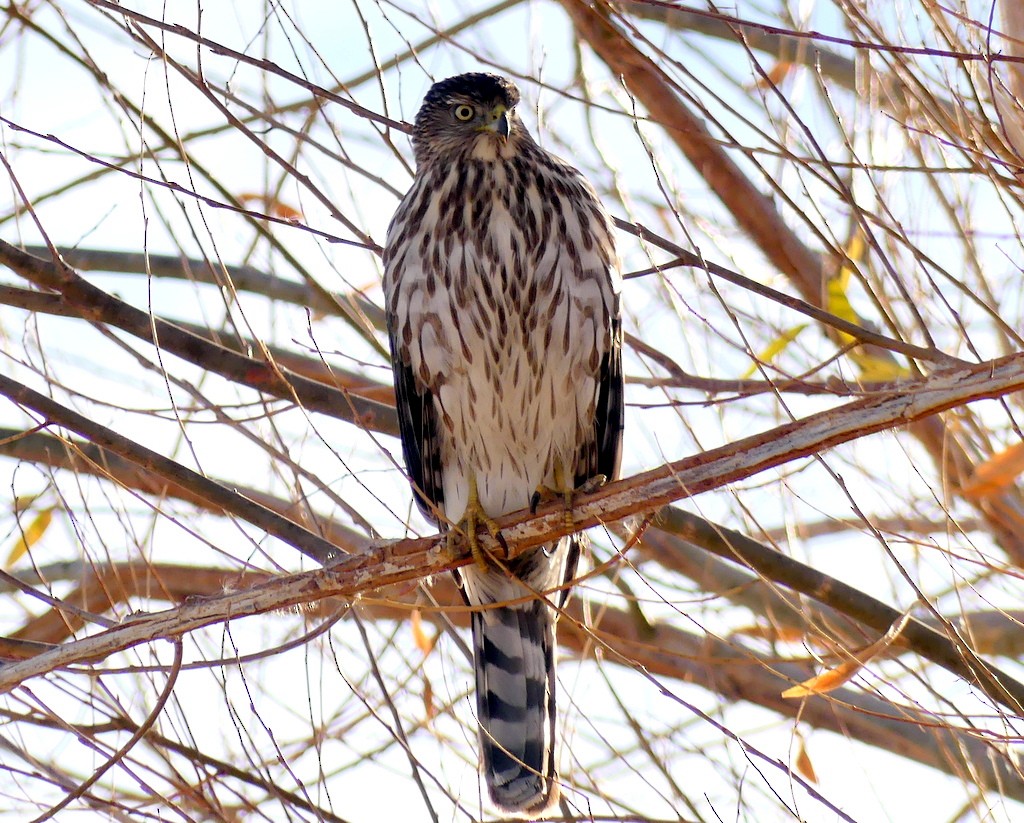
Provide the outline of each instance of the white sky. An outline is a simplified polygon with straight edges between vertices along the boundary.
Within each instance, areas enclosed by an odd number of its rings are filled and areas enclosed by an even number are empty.
[[[348,685],[375,697],[363,650],[351,624],[338,624],[325,659],[300,648],[244,668],[183,673],[165,721],[169,730],[186,715],[191,733],[213,752],[239,746],[217,679],[226,676],[231,703],[271,754],[269,729],[297,775],[316,782],[318,769],[327,770],[330,798],[311,796],[352,821],[427,819],[404,757],[395,746],[365,767],[340,770],[389,735],[362,721],[357,739],[329,739],[319,753],[298,748],[312,722],[345,726],[333,713]],[[39,364],[42,351],[57,364],[56,377],[101,403],[80,403],[114,428],[231,482],[257,484],[269,473],[267,458],[208,417],[186,427],[192,450],[184,448],[169,403],[189,400],[83,324],[45,318],[34,327],[16,310],[0,308],[0,342],[12,357],[0,367],[37,386],[43,382],[17,359]],[[457,42],[550,87],[524,83],[523,115],[545,145],[585,167],[602,191],[624,190],[630,214],[617,202],[611,211],[662,228],[672,215],[637,198],[657,190],[651,160],[630,119],[619,112],[596,112],[588,123],[578,102],[560,96],[574,67],[570,29],[556,6],[529,2]],[[765,780],[808,822],[837,818],[761,760],[749,765],[742,751],[633,669],[563,660],[560,670],[560,727],[564,728],[563,771],[572,770],[570,752],[588,762],[622,731],[608,683],[629,700],[659,747],[692,741],[693,751],[671,756],[672,775],[697,802],[706,785],[705,819],[745,819],[731,788],[739,772],[746,792],[766,793]],[[114,249],[219,254],[227,262],[240,262],[252,246],[252,232],[237,216],[147,187],[126,176],[110,174],[38,207],[53,242]],[[412,18],[424,12],[409,2],[410,16],[389,5],[304,2],[286,10],[313,46],[287,39],[293,24],[279,20],[266,27],[269,47],[261,42],[262,3],[203,3],[202,34],[256,55],[267,47],[278,64],[326,86],[335,78],[354,78],[372,64],[362,14],[379,62],[429,34]],[[0,115],[109,161],[140,147],[135,127],[87,77],[36,37],[13,38],[9,30],[0,41]],[[945,820],[966,801],[969,788],[901,758],[801,726],[825,797],[856,820]],[[322,479],[388,537],[401,536],[409,499],[401,477],[381,449],[399,456],[395,440],[369,437],[348,426],[290,411],[276,419],[293,458]],[[144,510],[126,495],[113,505],[92,485],[83,493],[96,510],[73,530],[63,523],[35,548],[38,563],[77,554],[104,557],[103,543],[132,557],[141,543],[154,560],[221,564],[209,544],[262,567],[302,568],[297,553],[265,539],[258,551],[233,525],[208,517],[186,519],[203,539],[156,518],[151,535],[120,535],[120,509]],[[735,377],[746,371],[750,358],[727,343],[738,339],[700,277],[686,273],[662,289],[646,279],[626,284],[628,329],[663,347],[693,373]],[[61,4],[71,26],[115,85],[162,124],[183,134],[224,120],[191,86],[131,45],[86,4]],[[633,473],[783,422],[778,408],[763,406],[724,417],[691,394],[682,410],[630,408],[624,473]],[[688,227],[708,257],[782,289],[774,274],[723,219],[723,210],[656,127],[641,126],[670,195],[703,219]],[[861,504],[880,516],[900,508],[890,490],[923,484],[902,440],[885,433],[828,458]],[[793,497],[781,502],[775,476],[753,479],[736,491],[763,523],[776,525],[815,513],[849,516],[849,504],[823,470],[812,464],[789,481]],[[474,54],[446,45],[385,74],[384,92],[372,81],[352,90],[357,103],[410,120],[431,78],[481,67]],[[296,163],[340,210],[381,243],[395,198],[311,149]],[[814,544],[815,566],[902,608],[914,599],[878,552],[868,554],[863,533]],[[363,287],[374,297],[380,271],[372,254],[281,227],[274,232],[329,290]],[[95,283],[163,316],[221,322],[224,304],[213,289],[124,276],[89,275]],[[55,145],[0,127],[0,145],[32,200],[96,167]],[[727,706],[697,687],[666,682],[673,694],[717,718],[771,757],[789,763],[795,755],[794,725],[745,704]],[[280,174],[251,142],[232,132],[190,143],[190,153],[235,195],[261,191]],[[409,177],[365,122],[328,103],[312,134],[404,191]],[[413,736],[415,754],[469,801],[479,787],[463,727],[442,716],[434,730]],[[284,104],[307,96],[286,81],[203,52],[206,77],[251,101]],[[596,774],[653,816],[691,815],[658,796],[666,784],[644,765],[612,762]],[[249,298],[236,308],[262,337],[293,346],[308,344],[305,312]],[[658,42],[712,88],[743,54],[710,40]],[[313,318],[316,343],[337,362],[362,363],[383,382],[389,379],[378,357],[336,319]],[[885,194],[939,259],[947,249],[943,218],[920,207],[927,188],[920,182]],[[451,642],[445,639],[423,668],[436,691],[451,699],[469,689],[468,669]],[[303,632],[301,621],[275,616],[232,625],[231,639],[243,654]],[[308,225],[344,238],[350,235],[300,184],[287,180],[280,199],[301,208]],[[1022,260],[1003,212],[992,213],[984,262],[1007,267]],[[803,320],[729,286],[721,289],[735,309],[787,329]],[[0,462],[0,485],[13,498],[47,489],[44,473]],[[894,550],[920,573],[926,590],[938,591],[956,572],[902,544]],[[821,224],[842,239],[849,221],[825,190],[802,192],[794,175],[794,198],[821,201]],[[695,510],[740,529],[734,498],[727,492],[690,501]],[[210,397],[237,402],[240,392],[175,361],[174,373],[193,382]],[[696,629],[724,635],[736,629],[737,611],[705,613],[694,604]],[[843,148],[826,112],[800,110],[829,154]],[[195,27],[195,4],[138,3],[135,8]],[[141,171],[189,186],[189,170],[165,151],[159,164],[147,160]],[[873,131],[858,148],[876,161],[903,151],[898,139]],[[842,467],[858,460],[884,463],[887,486],[872,485]],[[746,137],[739,120],[759,107],[735,89],[722,95],[739,113],[718,113]],[[82,758],[83,775],[103,759],[54,734],[54,753]],[[808,26],[828,30],[837,20],[826,3],[804,3]],[[384,647],[391,628],[379,628],[382,666],[393,672],[419,665]],[[29,218],[0,224],[4,239],[40,242]],[[296,272],[263,244],[250,262],[292,278]],[[482,3],[431,4],[436,19],[454,21]],[[650,265],[636,242],[622,239],[626,269]],[[132,716],[141,718],[163,681],[156,675],[150,693],[136,693]],[[195,46],[168,35],[171,53],[194,66]],[[625,101],[624,93],[595,70],[602,101]],[[680,315],[720,333],[679,336]],[[824,400],[787,399],[797,417],[823,407]],[[0,605],[0,627],[9,628],[25,618],[17,607]],[[75,703],[42,682],[30,684],[55,705]],[[2,403],[0,425],[25,426],[25,416]],[[664,403],[661,393],[630,389],[632,403]],[[36,23],[56,30],[55,12],[44,5],[35,12]],[[219,629],[204,638],[204,654],[222,638],[225,657],[234,652]],[[990,821],[1008,821],[1022,813],[1014,806],[993,809]],[[294,146],[287,135],[270,135],[267,142],[286,155]],[[460,720],[471,722],[471,702],[465,694],[456,702]],[[765,820],[785,819],[779,803],[764,801]],[[0,219],[8,214],[16,198],[0,188]],[[123,414],[118,408],[161,409],[161,417]],[[805,99],[804,77],[789,87],[797,106]],[[130,678],[106,677],[130,700]],[[341,515],[323,495],[313,501],[332,517]],[[764,19],[756,4],[741,3],[740,13]],[[463,820],[440,800],[441,820]],[[409,693],[402,707],[412,716],[419,693]],[[394,135],[399,152],[411,159],[406,137]],[[266,483],[287,495],[287,476]],[[203,195],[221,197],[193,172]],[[966,686],[938,679],[958,697]],[[876,116],[852,106],[853,116]],[[253,426],[270,439],[269,425]],[[1000,604],[1017,604],[1011,591]]]

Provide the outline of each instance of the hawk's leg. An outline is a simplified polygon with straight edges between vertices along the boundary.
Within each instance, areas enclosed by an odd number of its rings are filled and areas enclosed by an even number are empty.
[[[554,483],[553,487],[542,484],[535,491],[530,502],[530,513],[535,513],[537,508],[541,503],[560,498],[564,501],[564,520],[567,531],[574,531],[574,520],[572,511],[574,498],[579,493],[586,494],[601,488],[607,481],[606,475],[601,474],[595,475],[576,487],[572,483],[572,476],[566,469],[561,460],[556,458],[554,468]]]
[[[486,514],[479,502],[475,473],[469,472],[469,489],[467,505],[461,519],[448,534],[448,550],[451,555],[454,551],[454,534],[458,532],[463,533],[468,541],[471,554],[481,571],[487,572],[492,568],[487,555],[480,543],[477,534],[478,526],[483,525],[491,536],[503,546],[507,552],[507,547],[496,522]]]

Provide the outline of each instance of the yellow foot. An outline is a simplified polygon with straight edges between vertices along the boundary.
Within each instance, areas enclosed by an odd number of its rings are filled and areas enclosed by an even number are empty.
[[[575,494],[588,494],[596,491],[604,486],[608,480],[607,476],[603,474],[598,474],[581,483],[575,490]]]
[[[480,544],[477,534],[479,526],[483,525],[491,536],[500,544],[507,554],[508,548],[496,522],[486,514],[479,502],[475,478],[470,474],[469,497],[466,508],[461,519],[447,535],[447,548],[450,555],[455,556],[455,534],[460,533],[465,536],[470,548],[470,552],[480,570],[485,572],[491,570],[492,566],[487,553]]]
[[[531,498],[530,505],[530,513],[535,513],[537,508],[541,503],[561,498],[565,507],[564,517],[566,529],[571,532],[574,527],[574,520],[572,511],[574,498],[577,494],[588,494],[602,487],[607,481],[607,477],[602,474],[595,475],[574,488],[569,482],[560,462],[556,462],[554,474],[555,489],[542,484],[535,491]]]

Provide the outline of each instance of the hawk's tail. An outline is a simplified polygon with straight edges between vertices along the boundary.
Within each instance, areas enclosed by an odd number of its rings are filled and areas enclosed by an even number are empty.
[[[554,757],[555,694],[554,659],[554,611],[541,599],[520,604],[474,612],[472,618],[478,715],[484,772],[492,802],[506,811],[541,811],[556,800]],[[516,585],[516,596],[522,596],[523,588]]]
[[[537,597],[512,605],[486,606],[529,597],[535,592],[548,592],[573,576],[579,549],[578,536],[560,541],[555,548],[538,549],[509,562],[509,569],[483,572],[472,566],[461,569],[467,602],[483,608],[472,613],[472,621],[477,705],[483,768],[490,797],[497,806],[508,812],[539,813],[556,803],[558,795],[555,768],[555,624],[558,612],[549,600]],[[565,601],[565,592],[547,595],[559,608]]]

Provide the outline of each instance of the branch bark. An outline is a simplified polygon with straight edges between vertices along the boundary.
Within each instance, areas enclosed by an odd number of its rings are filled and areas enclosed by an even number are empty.
[[[1015,355],[975,366],[965,366],[934,375],[911,394],[886,393],[851,403],[609,485],[577,500],[573,509],[573,531],[653,512],[673,501],[719,487],[853,439],[910,422],[974,400],[995,397],[1024,388],[1024,355]],[[23,680],[63,666],[100,659],[129,646],[180,635],[213,624],[335,596],[351,598],[381,586],[417,580],[473,561],[466,556],[454,560],[443,538],[419,538],[381,545],[320,570],[283,577],[243,592],[228,594],[167,612],[135,616],[123,625],[0,670],[0,692],[11,690]],[[549,542],[568,532],[564,508],[553,502],[534,514],[525,511],[499,518],[497,522],[513,554]],[[962,676],[1019,715],[1024,707],[1024,686],[970,654],[947,661]],[[498,557],[502,549],[492,537],[481,532],[480,543]],[[22,403],[40,399],[23,391],[19,396]],[[285,540],[297,526],[286,521],[287,529],[280,535]],[[9,381],[0,377],[0,392]],[[129,452],[122,455],[133,460],[139,456]]]

